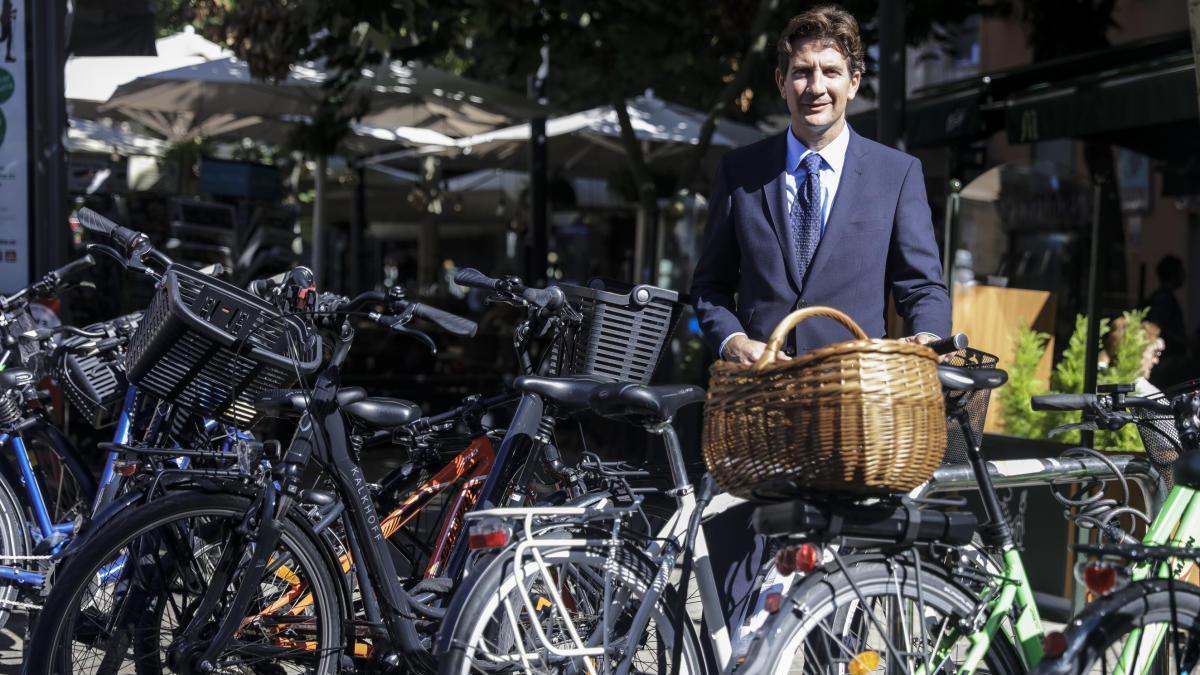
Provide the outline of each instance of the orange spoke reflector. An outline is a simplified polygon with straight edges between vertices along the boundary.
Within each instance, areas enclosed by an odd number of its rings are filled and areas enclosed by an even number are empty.
[[[289,585],[298,585],[300,582],[298,575],[285,565],[276,570],[275,575]]]
[[[879,667],[881,661],[879,655],[873,651],[865,651],[856,655],[851,661],[848,667],[849,675],[865,675]]]

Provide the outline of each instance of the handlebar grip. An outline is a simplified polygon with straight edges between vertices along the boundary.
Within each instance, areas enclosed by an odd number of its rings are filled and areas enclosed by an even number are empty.
[[[1045,394],[1031,397],[1031,408],[1036,411],[1078,411],[1086,409],[1096,402],[1095,394]]]
[[[247,286],[247,290],[261,299],[268,300],[270,292],[281,284],[288,273],[283,272],[270,277],[252,280]]]
[[[81,226],[88,230],[108,237],[127,250],[143,236],[140,232],[121,226],[87,207],[82,207],[77,211],[76,216]]]
[[[552,310],[561,307],[566,301],[566,296],[562,289],[556,286],[552,286],[544,289],[527,288],[522,291],[522,297],[529,302],[542,308]]]
[[[457,271],[454,278],[455,283],[461,286],[478,288],[490,290],[498,290],[501,280],[492,278],[473,268],[464,268]]]
[[[475,335],[478,325],[473,321],[433,307],[419,303],[412,303],[413,315],[429,321],[437,325],[444,330],[452,334],[467,337],[471,337]]]
[[[59,280],[65,279],[83,270],[94,266],[96,262],[92,255],[88,254],[80,258],[70,262],[57,269],[52,272]]]
[[[940,355],[949,354],[967,348],[969,343],[967,335],[963,333],[959,333],[949,337],[941,339],[926,345]]]

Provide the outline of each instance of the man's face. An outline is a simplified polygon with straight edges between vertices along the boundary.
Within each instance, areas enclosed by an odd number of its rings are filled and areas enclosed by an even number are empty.
[[[850,71],[848,58],[835,47],[823,45],[821,40],[814,38],[796,40],[787,73],[776,68],[776,82],[781,94],[786,101],[794,128],[801,130],[806,128],[820,133],[835,126],[844,118],[847,103],[856,96],[862,73]]]

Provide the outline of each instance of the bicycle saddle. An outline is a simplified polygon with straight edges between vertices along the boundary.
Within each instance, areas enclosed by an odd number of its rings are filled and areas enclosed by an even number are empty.
[[[269,417],[279,417],[300,416],[307,408],[307,402],[312,393],[299,389],[278,389],[263,391],[254,402],[255,409]],[[344,406],[366,398],[368,393],[361,387],[347,387],[339,389],[336,395],[336,399],[339,406]]]
[[[370,397],[343,406],[342,410],[356,421],[364,425],[379,428],[385,428],[401,426],[422,416],[422,412],[419,406],[412,402],[400,399],[380,397]]]
[[[0,389],[6,390],[23,387],[33,382],[35,378],[34,373],[28,369],[20,368],[10,368],[0,372]]]
[[[628,383],[613,383],[597,386],[592,393],[589,402],[592,410],[597,414],[607,417],[622,417],[649,418],[655,421],[665,421],[671,419],[679,409],[691,404],[702,402],[706,396],[706,389],[693,385],[663,385],[651,386]]]
[[[514,388],[519,391],[535,394],[556,404],[561,407],[576,410],[588,408],[593,391],[598,387],[612,383],[611,380],[593,376],[548,377],[530,376],[520,376],[514,382]]]
[[[942,388],[958,391],[970,391],[994,389],[1004,384],[1007,380],[1007,373],[1003,370],[991,368],[963,368],[945,365],[938,365],[938,374]]]

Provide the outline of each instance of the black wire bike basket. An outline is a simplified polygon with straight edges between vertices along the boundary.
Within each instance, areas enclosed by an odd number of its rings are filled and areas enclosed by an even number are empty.
[[[54,365],[53,376],[76,411],[97,430],[114,422],[122,409],[128,385],[126,378],[123,349],[117,348],[98,353],[82,355],[71,350],[90,342],[118,337],[128,337],[135,332],[142,318],[142,312],[136,312],[120,318],[87,326],[83,329],[90,333],[104,333],[105,338],[68,337],[63,340],[64,352]]]
[[[568,299],[583,314],[583,323],[561,355],[561,373],[565,375],[591,375],[644,384],[649,383],[679,319],[682,308],[678,293],[649,285],[633,286],[597,279],[590,282],[588,287],[560,285]]]
[[[313,373],[321,363],[320,338],[297,317],[283,314],[270,304],[237,287],[182,266],[172,265],[166,272],[129,347],[126,359],[128,381],[193,413],[243,428],[253,425],[261,416],[252,405],[262,391],[291,387],[301,375]]]
[[[970,420],[970,429],[975,444],[981,444],[984,425],[989,404],[991,389],[964,392],[954,391],[947,393],[947,407],[966,399],[966,406]],[[945,361],[946,365],[967,369],[984,368],[995,368],[998,362],[998,357],[969,347],[950,354]],[[942,464],[966,464],[968,460],[968,440],[957,423],[947,424],[947,445]]]

